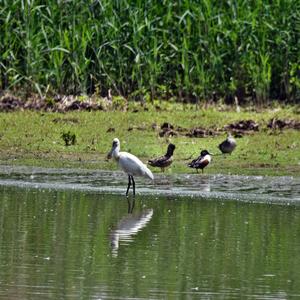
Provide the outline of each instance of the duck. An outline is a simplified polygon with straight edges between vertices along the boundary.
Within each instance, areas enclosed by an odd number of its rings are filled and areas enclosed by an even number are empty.
[[[211,162],[212,158],[210,153],[206,150],[202,150],[199,157],[191,161],[188,165],[191,168],[195,168],[197,171],[198,173],[198,169],[201,169],[203,174],[203,172],[204,168]]]
[[[114,158],[117,163],[122,170],[128,175],[128,184],[126,194],[127,198],[131,184],[133,188],[133,196],[135,196],[135,183],[134,176],[139,176],[147,178],[154,180],[154,177],[151,171],[139,158],[132,154],[127,152],[120,152],[120,142],[118,138],[114,138],[111,149],[107,155],[107,159]]]
[[[162,172],[164,172],[165,168],[171,165],[173,161],[173,159],[172,157],[174,153],[174,151],[176,147],[174,144],[170,143],[168,146],[166,154],[160,157],[152,159],[148,161],[148,164],[153,167],[157,167],[161,168]]]
[[[221,143],[220,143],[218,147],[219,147],[220,151],[224,154],[231,154],[233,152],[237,145],[235,140],[231,134],[232,133],[229,133],[226,139]]]

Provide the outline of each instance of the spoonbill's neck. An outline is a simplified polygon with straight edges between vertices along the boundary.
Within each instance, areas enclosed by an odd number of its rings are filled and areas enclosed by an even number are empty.
[[[112,153],[112,157],[117,160],[118,160],[120,155],[119,156],[120,148],[118,145],[113,151]]]

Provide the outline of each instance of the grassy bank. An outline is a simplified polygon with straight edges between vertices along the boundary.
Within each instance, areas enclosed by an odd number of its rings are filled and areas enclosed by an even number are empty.
[[[198,155],[201,149],[207,149],[213,153],[219,154],[218,145],[227,136],[223,126],[239,121],[252,119],[259,124],[259,131],[250,131],[237,138],[238,148],[229,156],[216,155],[210,166],[205,169],[206,173],[241,174],[294,175],[300,175],[300,131],[292,129],[274,130],[269,129],[267,125],[272,118],[300,121],[300,116],[292,109],[275,109],[257,113],[249,112],[218,111],[212,108],[204,110],[197,110],[192,106],[184,106],[177,105],[160,111],[152,110],[135,112],[131,109],[127,112],[112,111],[108,112],[70,112],[65,114],[57,113],[42,113],[29,111],[8,113],[0,113],[0,164],[35,165],[53,167],[74,167],[100,169],[117,169],[115,163],[104,159],[111,146],[112,139],[119,136],[122,150],[131,152],[140,157],[144,162],[165,152],[168,142],[173,142],[176,146],[174,163],[167,173],[174,173],[181,172],[185,173],[194,172],[186,166],[187,162]],[[203,138],[189,137],[185,135],[197,126],[212,131],[214,135]],[[161,126],[165,121],[173,125],[177,136],[160,136]],[[76,134],[76,145],[66,146],[62,137],[63,133]]]
[[[48,1],[46,5],[41,1],[17,1],[3,1],[0,10],[0,74],[0,90],[9,89],[13,92],[23,89],[27,95],[33,91],[44,96],[58,93],[62,94],[106,94],[109,88],[113,89],[113,93],[132,98],[160,99],[158,98],[200,101],[210,99],[231,98],[236,95],[240,102],[250,99],[256,103],[263,103],[273,99],[295,102],[299,97],[299,51],[298,32],[300,15],[300,4],[298,0],[282,1],[217,1],[213,0],[201,1],[190,0],[182,1],[111,1],[107,0],[99,1]]]

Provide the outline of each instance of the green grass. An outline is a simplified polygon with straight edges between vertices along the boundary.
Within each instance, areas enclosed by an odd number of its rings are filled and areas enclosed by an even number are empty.
[[[173,165],[168,169],[167,173],[190,173],[195,171],[186,167],[187,162],[198,155],[201,149],[206,149],[215,154],[219,153],[217,146],[226,136],[226,132],[221,132],[219,136],[204,138],[191,138],[181,135],[167,139],[159,137],[159,127],[164,122],[168,122],[174,125],[186,128],[201,127],[217,129],[225,125],[239,120],[252,119],[260,123],[260,131],[237,139],[238,146],[232,155],[224,156],[216,155],[210,166],[206,168],[205,173],[273,175],[300,175],[300,131],[288,129],[281,131],[271,131],[266,128],[267,122],[273,117],[284,119],[300,119],[299,115],[287,108],[266,111],[258,113],[248,112],[237,113],[232,111],[220,112],[212,108],[205,110],[195,110],[192,106],[184,108],[178,104],[159,112],[152,109],[135,113],[131,111],[127,112],[112,111],[108,112],[72,112],[64,114],[56,113],[42,113],[29,111],[8,113],[0,113],[0,164],[19,164],[54,167],[74,167],[100,169],[118,169],[113,161],[105,161],[106,153],[110,150],[112,139],[117,136],[121,142],[121,149],[135,154],[145,162],[150,158],[163,154],[166,150],[168,142],[173,142],[176,146]],[[70,132],[76,134],[76,145],[66,146],[61,133]],[[158,128],[153,129],[153,123],[158,124]],[[114,132],[109,132],[110,128],[114,128]],[[153,169],[156,173],[161,170]],[[133,130],[127,131],[132,126]]]

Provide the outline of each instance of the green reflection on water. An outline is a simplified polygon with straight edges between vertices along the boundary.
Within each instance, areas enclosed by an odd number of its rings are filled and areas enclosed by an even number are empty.
[[[300,278],[300,208],[296,206],[285,206],[241,203],[230,201],[223,202],[210,199],[204,200],[190,198],[146,197],[138,196],[132,214],[127,213],[128,208],[126,198],[122,196],[65,191],[31,190],[14,188],[0,187],[0,299],[60,299],[68,298],[85,299],[110,297],[167,298],[207,298],[238,299],[242,297],[276,297],[287,298],[300,294],[299,286]],[[118,248],[113,246],[116,232],[121,233],[118,237]]]

